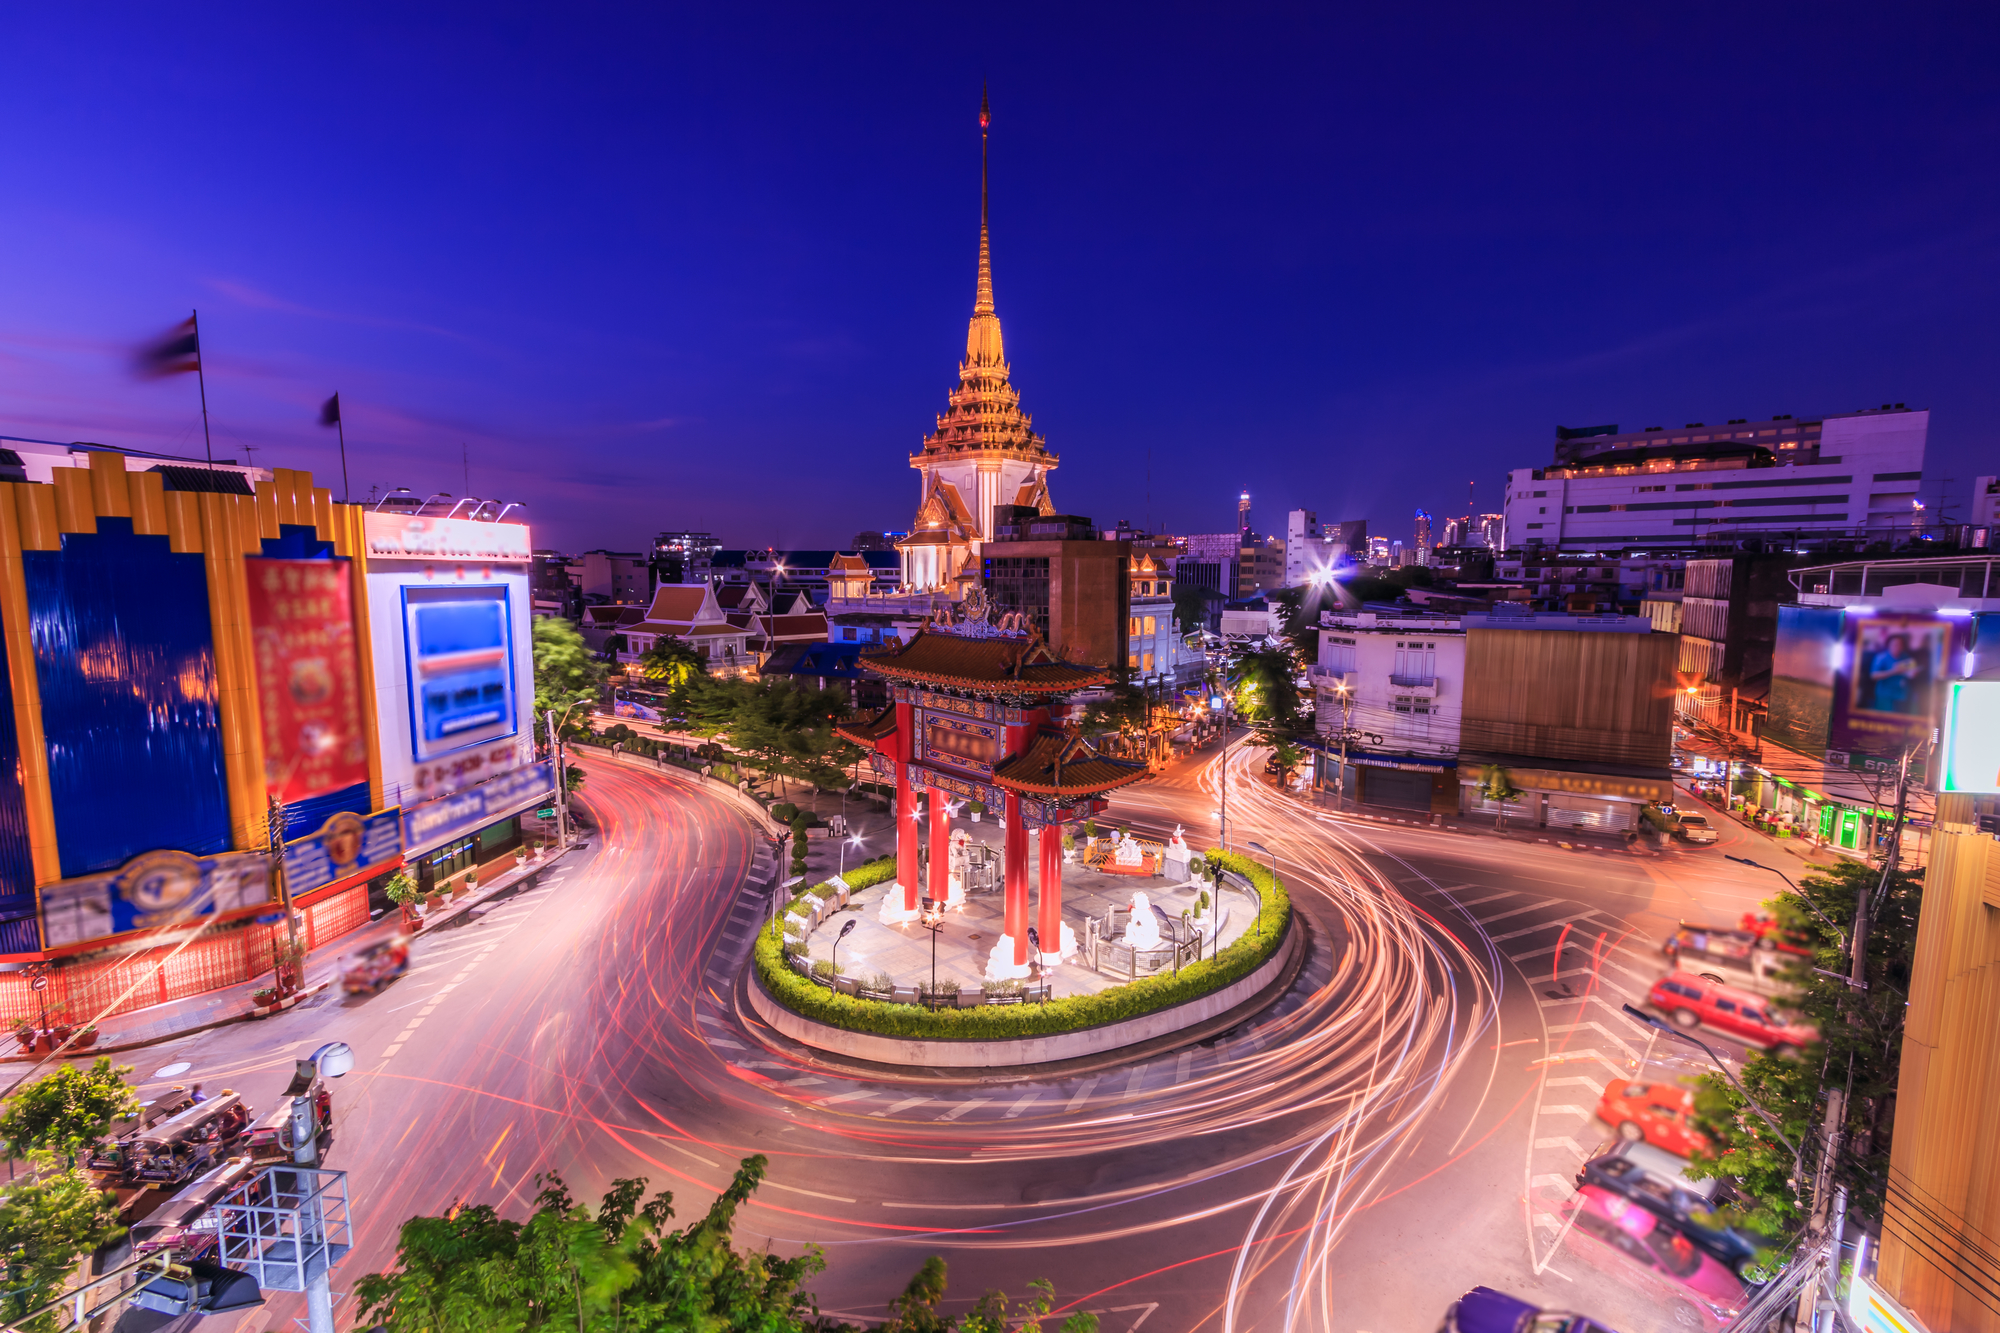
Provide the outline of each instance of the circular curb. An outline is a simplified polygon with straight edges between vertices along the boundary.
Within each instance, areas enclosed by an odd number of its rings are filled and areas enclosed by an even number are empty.
[[[864,1077],[909,1070],[961,1072],[966,1075],[1022,1070],[1044,1077],[1053,1067],[1126,1062],[1135,1057],[1130,1048],[1143,1045],[1155,1050],[1199,1040],[1234,1026],[1282,997],[1304,962],[1307,932],[1296,901],[1287,924],[1287,939],[1259,968],[1218,990],[1136,1017],[1076,1031],[994,1041],[918,1039],[863,1033],[820,1023],[789,1010],[768,993],[749,958],[739,976],[739,1005],[746,1003],[761,1025],[760,1037],[776,1036],[809,1049],[807,1056],[820,1064],[848,1063],[865,1067]]]

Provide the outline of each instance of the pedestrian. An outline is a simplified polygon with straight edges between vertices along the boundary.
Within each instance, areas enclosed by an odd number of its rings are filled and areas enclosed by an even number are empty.
[[[208,1100],[202,1089],[202,1084],[196,1082],[193,1086],[189,1095],[190,1104],[198,1104]]]

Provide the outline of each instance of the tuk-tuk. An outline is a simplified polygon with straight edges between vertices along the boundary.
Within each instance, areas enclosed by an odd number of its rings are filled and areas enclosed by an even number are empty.
[[[1666,942],[1662,950],[1681,969],[1715,983],[1752,990],[1764,995],[1780,997],[1789,994],[1792,988],[1780,975],[1790,961],[1784,955],[1759,947],[1757,937],[1745,931],[1682,926]]]
[[[104,1161],[94,1153],[92,1165],[107,1172],[115,1171],[125,1186],[181,1185],[217,1164],[249,1129],[249,1108],[238,1094],[229,1091],[195,1104],[132,1135],[114,1141],[116,1161]]]
[[[146,1216],[130,1224],[129,1252],[141,1253],[164,1247],[173,1247],[184,1256],[214,1247],[214,1221],[205,1217],[210,1207],[256,1168],[248,1155],[230,1158],[202,1174]],[[207,1232],[206,1236],[188,1234],[192,1232]]]
[[[291,1142],[291,1101],[287,1099],[281,1101],[249,1128],[246,1146],[251,1158],[259,1164],[293,1160],[296,1146]],[[329,1138],[332,1121],[332,1100],[330,1088],[315,1075],[311,1087],[322,1143]]]
[[[399,934],[372,944],[344,957],[341,964],[341,981],[344,992],[351,995],[371,993],[408,970],[409,962],[409,938]]]

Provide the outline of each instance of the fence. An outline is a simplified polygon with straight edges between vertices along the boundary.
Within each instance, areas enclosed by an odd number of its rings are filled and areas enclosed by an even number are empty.
[[[273,971],[275,945],[286,931],[282,921],[268,925],[246,920],[220,928],[175,953],[173,946],[156,946],[116,957],[54,962],[48,971],[46,989],[36,993],[26,972],[0,974],[0,1021],[11,1026],[23,1020],[39,1021],[45,1005],[52,1018],[62,1012],[72,1024],[115,1016],[254,980]],[[368,923],[368,887],[361,883],[302,908],[301,938],[310,951]]]
[[[1247,895],[1253,914],[1261,909],[1261,898],[1249,880],[1231,872],[1224,872],[1216,883],[1215,924],[1213,936],[1194,935],[1175,943],[1172,929],[1163,931],[1163,943],[1154,949],[1138,949],[1113,938],[1129,923],[1131,908],[1112,905],[1101,918],[1087,917],[1081,951],[1085,965],[1102,974],[1130,981],[1188,965],[1211,951],[1227,919],[1227,909],[1219,891],[1225,887]],[[1185,923],[1177,923],[1175,929],[1188,934]]]

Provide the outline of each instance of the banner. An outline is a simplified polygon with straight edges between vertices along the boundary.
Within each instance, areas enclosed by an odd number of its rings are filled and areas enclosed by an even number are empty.
[[[345,560],[246,559],[249,610],[263,730],[268,795],[289,804],[368,781],[367,746],[359,699],[357,656],[352,617],[351,564]]]
[[[403,811],[404,845],[406,854],[426,849],[476,829],[521,809],[554,790],[554,766],[549,760],[513,771],[457,794],[424,803]]]
[[[337,812],[314,834],[285,843],[283,856],[286,887],[295,898],[335,882],[383,870],[402,859],[401,808],[394,807],[365,816],[352,812]]]
[[[1944,619],[1926,612],[1850,614],[1839,659],[1828,751],[1848,754],[1850,767],[1864,766],[1871,757],[1879,764],[1896,762],[1906,747],[1923,747],[1941,720],[1946,687],[1964,650],[1970,647],[1972,628],[1968,619]],[[1920,757],[1911,765],[1912,776],[1921,779],[1925,767]]]
[[[269,856],[260,852],[229,852],[202,858],[176,849],[142,853],[117,870],[54,883],[41,888],[44,949],[51,949],[130,932],[193,923],[216,912],[261,906],[273,901]]]

